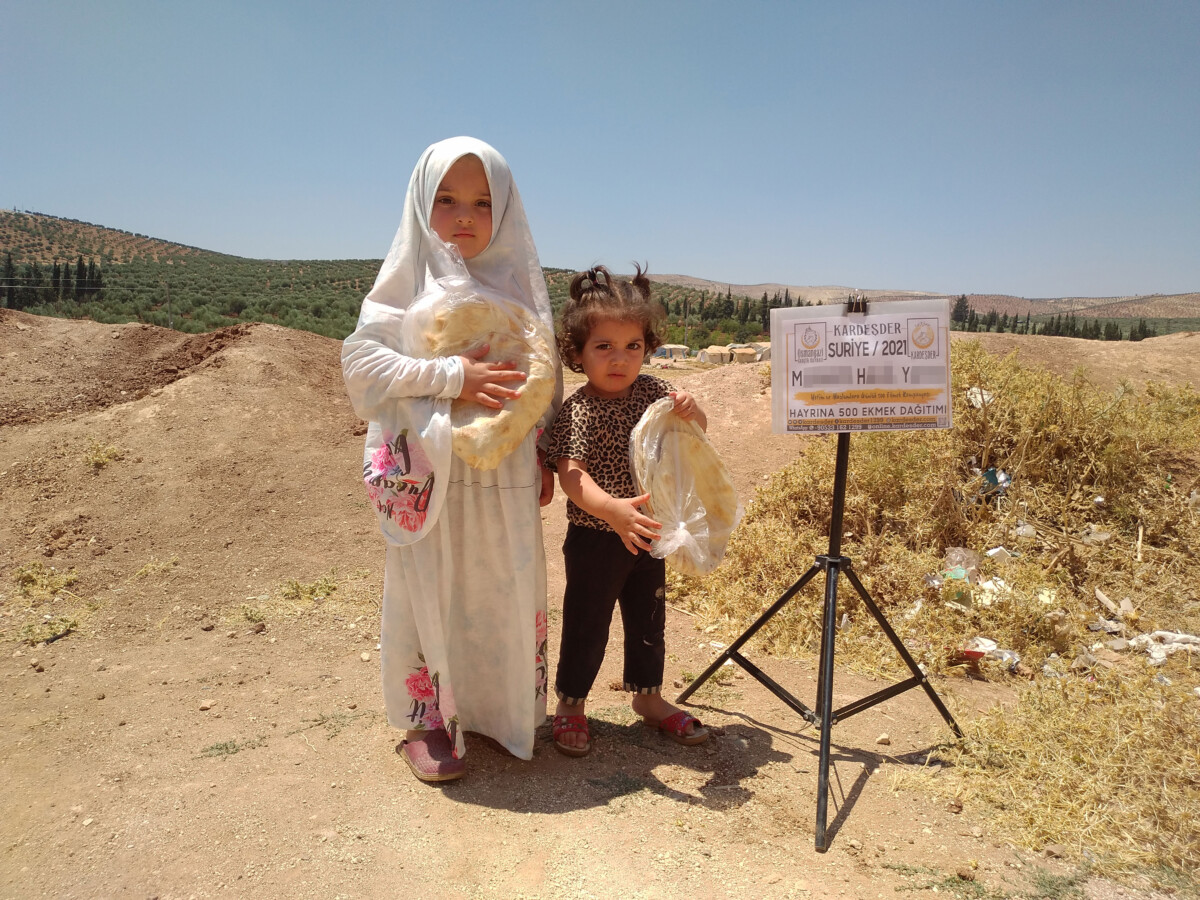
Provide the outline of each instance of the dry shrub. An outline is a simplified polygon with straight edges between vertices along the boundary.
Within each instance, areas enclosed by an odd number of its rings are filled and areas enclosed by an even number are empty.
[[[1193,826],[1200,808],[1200,702],[1179,684],[1164,684],[1145,670],[1134,674],[1098,670],[1093,678],[1042,678],[1023,693],[1017,703],[965,724],[966,741],[940,754],[956,767],[946,787],[956,790],[960,799],[978,798],[996,809],[996,825],[1020,836],[1026,846],[1036,850],[1048,843],[1064,843],[1078,857],[1089,856],[1105,871],[1130,875],[1140,870],[1174,870],[1182,875],[1200,870],[1200,831]]]
[[[1127,388],[1106,395],[1078,376],[1070,380],[1019,365],[1014,355],[996,360],[974,343],[958,343],[953,361],[955,424],[951,431],[867,433],[852,438],[843,523],[842,552],[914,654],[933,671],[943,672],[964,640],[982,634],[1019,653],[1035,669],[1056,649],[1043,615],[1061,606],[1073,631],[1072,649],[1088,646],[1097,638],[1084,627],[1104,612],[1094,597],[1097,587],[1116,602],[1128,596],[1136,607],[1134,631],[1195,629],[1200,579],[1200,520],[1187,502],[1200,434],[1200,396],[1190,388],[1170,389],[1153,385],[1140,395]],[[707,579],[672,579],[682,602],[734,633],[749,622],[828,550],[836,439],[804,439],[806,451],[759,490],[730,544],[724,564]],[[947,607],[923,576],[940,574],[946,550],[963,546],[980,554],[982,579],[998,575],[1011,589],[992,596],[975,587],[973,607],[964,612]],[[818,577],[760,633],[763,645],[773,652],[817,651],[823,577]],[[884,663],[856,628],[878,633],[849,582],[839,585],[840,612],[849,614],[849,627],[839,633],[839,660],[874,671]],[[989,492],[981,472],[993,467],[1006,471],[1013,481],[1004,492]],[[1007,563],[993,562],[983,551],[1002,544],[1021,554]],[[965,400],[970,388],[988,391],[992,401],[977,408]],[[1035,527],[1035,539],[1016,537],[1019,523]]]
[[[1025,831],[1014,838],[1032,847],[1052,833],[1062,844],[1101,847],[1116,865],[1148,863],[1179,867],[1198,858],[1196,830],[1184,836],[1182,806],[1194,822],[1200,817],[1199,772],[1194,751],[1197,719],[1197,666],[1181,653],[1165,668],[1177,683],[1169,698],[1149,682],[1143,658],[1129,658],[1121,674],[1083,670],[1055,680],[1040,671],[1069,672],[1069,664],[1109,635],[1086,629],[1101,617],[1115,619],[1095,598],[1097,588],[1116,603],[1128,597],[1135,609],[1123,619],[1128,636],[1159,629],[1195,633],[1200,605],[1200,523],[1188,495],[1195,488],[1200,429],[1200,396],[1189,387],[1101,392],[1079,375],[1066,379],[988,355],[978,344],[956,343],[953,363],[954,429],[855,435],[851,442],[841,550],[912,654],[931,672],[944,673],[962,663],[957,651],[967,639],[982,635],[1017,653],[1036,682],[1021,704],[1020,718],[996,712],[974,723],[958,757],[966,783],[994,802],[1005,798],[1006,822]],[[705,579],[672,578],[676,599],[731,636],[740,632],[828,550],[836,440],[803,439],[804,453],[759,490],[718,571]],[[862,671],[899,673],[903,665],[847,580],[839,584],[838,662]],[[754,638],[759,649],[782,654],[817,653],[824,580],[820,574]],[[1008,587],[992,594],[973,587],[969,609],[954,609],[924,577],[941,573],[946,550],[965,547],[981,555],[981,578],[1001,577]],[[1112,824],[1106,810],[1139,806],[1127,830]],[[1005,491],[991,489],[984,475],[993,466],[1012,477]],[[1000,544],[1021,554],[1007,563],[995,562],[983,552]],[[1113,799],[1126,790],[1120,778],[1132,778],[1145,799]],[[1115,831],[1098,844],[1098,820]],[[1043,802],[1054,784],[1064,804]],[[985,665],[988,674],[1006,678],[1004,665]],[[1018,538],[1017,526],[1033,526],[1036,537]],[[991,401],[975,406],[967,399],[984,393]],[[1058,628],[1045,617],[1057,610]]]

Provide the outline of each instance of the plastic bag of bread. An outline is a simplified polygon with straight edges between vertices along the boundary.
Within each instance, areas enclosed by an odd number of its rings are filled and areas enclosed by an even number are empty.
[[[445,280],[415,300],[408,310],[404,322],[404,344],[409,355],[422,358],[457,356],[489,344],[489,350],[483,360],[512,362],[528,379],[516,388],[521,393],[517,399],[506,401],[500,410],[456,398],[451,405],[453,452],[475,469],[492,470],[523,441],[553,400],[556,384],[556,354],[552,332],[532,311],[466,280]]]
[[[662,530],[651,551],[656,558],[664,558],[676,571],[686,575],[704,575],[714,570],[723,559],[729,537],[744,513],[737,499],[729,472],[697,423],[682,420],[672,412],[673,400],[665,398],[650,405],[631,433],[630,444],[632,470],[639,493],[650,495],[650,514],[662,524]]]

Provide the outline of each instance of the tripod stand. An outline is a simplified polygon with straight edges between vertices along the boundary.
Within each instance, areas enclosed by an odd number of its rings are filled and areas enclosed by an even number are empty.
[[[831,728],[833,724],[917,686],[922,687],[943,718],[959,738],[962,731],[919,667],[854,572],[849,559],[840,555],[850,433],[840,432],[838,437],[828,554],[817,557],[813,565],[685,690],[676,701],[682,703],[729,660],[735,662],[808,721],[820,728],[817,810],[815,847],[819,852],[827,849],[826,829]],[[810,709],[740,653],[740,648],[822,570],[826,573],[816,709]],[[910,671],[911,677],[836,710],[832,710],[832,702],[838,578],[845,574]]]

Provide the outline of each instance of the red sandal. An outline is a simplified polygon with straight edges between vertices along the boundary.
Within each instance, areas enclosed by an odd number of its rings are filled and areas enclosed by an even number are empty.
[[[692,746],[702,743],[708,739],[709,732],[699,719],[681,710],[659,721],[643,718],[643,724],[648,727],[657,728],[667,737],[679,744],[687,746]],[[694,724],[694,731],[690,735],[687,731],[688,726]]]
[[[396,748],[419,780],[432,783],[456,780],[464,776],[466,769],[465,761],[454,756],[454,749],[446,732],[440,728],[422,732],[417,738],[403,740]]]
[[[556,715],[553,719],[553,734],[555,747],[559,752],[572,757],[582,757],[587,755],[591,749],[590,732],[587,718],[583,715]],[[568,745],[559,741],[559,737],[566,733],[581,733],[585,736],[586,742],[582,747]]]

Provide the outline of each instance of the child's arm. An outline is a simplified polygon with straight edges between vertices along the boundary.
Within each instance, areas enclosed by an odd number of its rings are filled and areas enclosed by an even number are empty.
[[[580,508],[610,525],[630,552],[636,555],[639,549],[650,551],[652,540],[658,537],[657,531],[661,529],[661,524],[641,512],[638,507],[648,501],[649,494],[627,499],[615,498],[599,487],[588,473],[583,461],[567,458],[560,458],[557,463],[560,483],[564,492]]]
[[[674,402],[673,412],[685,421],[695,421],[703,431],[707,431],[707,420],[704,412],[691,393],[680,391],[673,391],[669,395]]]

